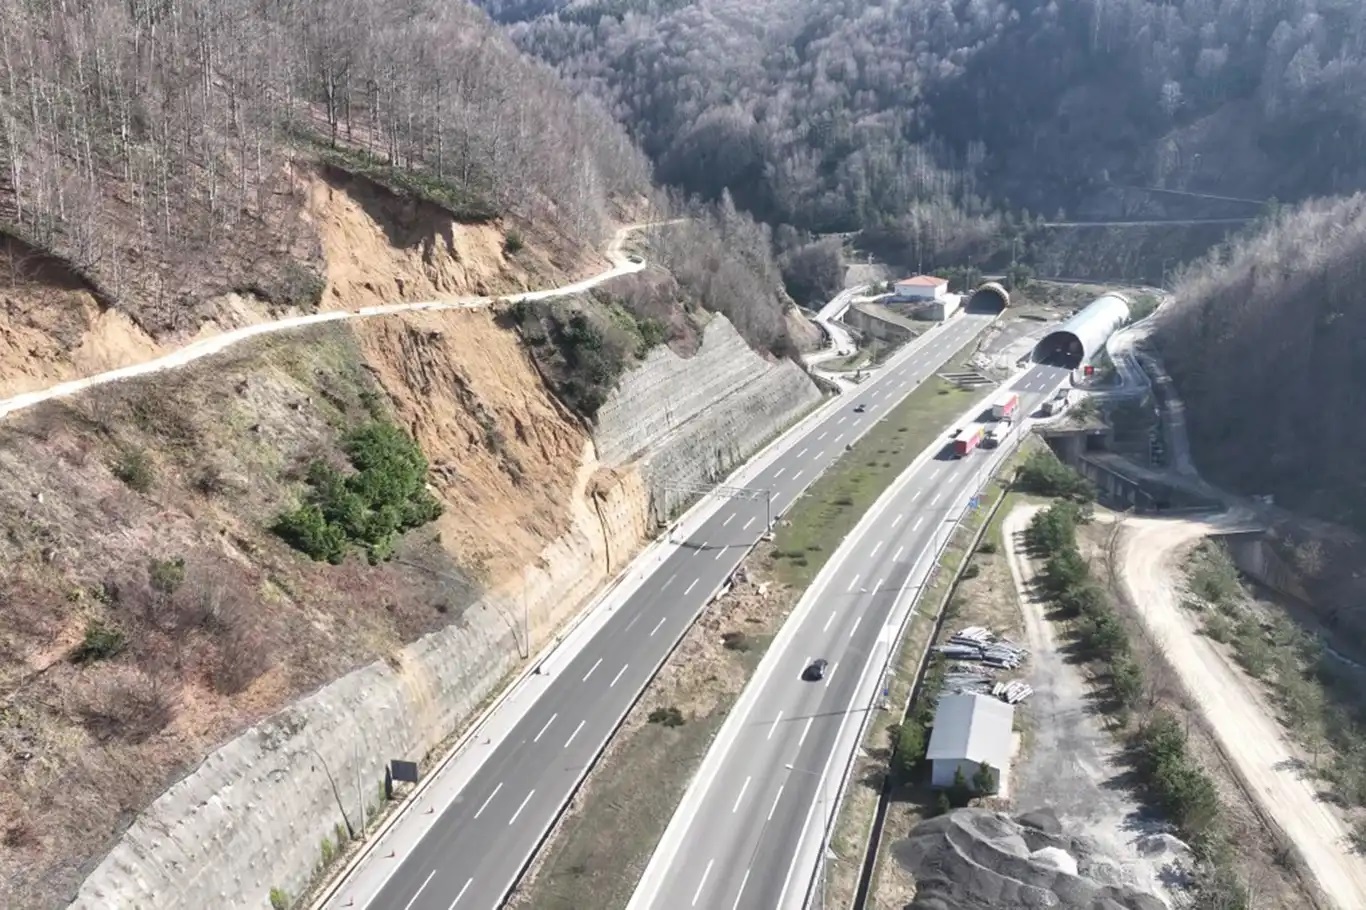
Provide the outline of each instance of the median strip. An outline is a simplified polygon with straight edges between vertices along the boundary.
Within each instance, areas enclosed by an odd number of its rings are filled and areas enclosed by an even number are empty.
[[[516,892],[510,906],[540,910],[565,910],[586,906],[610,910],[625,907],[645,866],[703,756],[779,628],[817,572],[875,500],[974,400],[986,397],[983,391],[963,391],[942,380],[930,380],[909,395],[821,476],[788,510],[772,542],[759,544],[737,573],[734,587],[705,610],[626,719]],[[973,340],[951,362],[966,362],[977,345]]]

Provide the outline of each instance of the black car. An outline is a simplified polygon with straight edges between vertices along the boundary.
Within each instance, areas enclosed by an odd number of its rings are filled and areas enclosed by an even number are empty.
[[[858,404],[854,409],[854,413],[864,413],[866,410],[866,404]]]
[[[819,681],[824,677],[828,663],[824,658],[818,658],[806,667],[802,675],[804,680],[809,681]]]

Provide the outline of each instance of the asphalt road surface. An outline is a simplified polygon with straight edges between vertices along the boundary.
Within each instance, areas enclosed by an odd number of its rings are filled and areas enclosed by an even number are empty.
[[[593,761],[667,653],[765,529],[765,502],[737,500],[728,503],[658,568],[570,663],[552,670],[560,682],[543,696],[488,758],[458,798],[396,870],[369,906],[378,910],[492,910],[502,903],[574,790],[584,768]],[[814,427],[750,485],[771,488],[775,515],[785,508],[863,432],[991,322],[990,317],[961,315],[938,330],[924,346],[880,371],[858,392],[843,396],[848,404]]]
[[[885,658],[884,629],[903,586],[929,548],[942,522],[953,520],[980,483],[988,452],[978,451],[956,460],[941,454],[921,464],[876,525],[856,539],[834,571],[821,602],[800,621],[804,624],[782,656],[779,670],[768,681],[695,812],[656,892],[652,910],[773,910],[783,905],[786,883],[800,898],[809,880],[804,871],[794,877],[791,868],[809,814],[821,790],[820,779],[874,647]],[[1010,386],[1020,394],[1022,413],[1031,414],[1068,374],[1065,369],[1037,364]],[[823,681],[803,681],[802,670],[818,656],[829,661]],[[829,809],[821,806],[814,818],[824,818]]]

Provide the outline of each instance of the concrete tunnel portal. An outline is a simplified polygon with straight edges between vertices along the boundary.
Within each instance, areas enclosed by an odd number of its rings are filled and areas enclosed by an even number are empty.
[[[1110,292],[1097,298],[1042,338],[1034,348],[1033,361],[1074,370],[1091,361],[1105,346],[1113,332],[1128,322],[1130,314],[1129,302],[1123,295]]]

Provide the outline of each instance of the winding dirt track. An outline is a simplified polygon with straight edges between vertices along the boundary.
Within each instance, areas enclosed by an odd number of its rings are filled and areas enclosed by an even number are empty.
[[[1264,693],[1199,631],[1195,616],[1180,606],[1180,560],[1188,545],[1203,536],[1247,528],[1248,520],[1236,511],[1203,519],[1128,519],[1121,537],[1120,577],[1132,604],[1180,677],[1184,687],[1208,721],[1223,750],[1236,767],[1265,813],[1274,818],[1302,855],[1308,869],[1331,901],[1343,910],[1366,909],[1366,860],[1351,851],[1347,824],[1334,808],[1317,798],[1315,782],[1299,773],[1301,754],[1278,723]]]
[[[0,401],[0,419],[48,400],[70,396],[104,384],[179,368],[255,337],[331,322],[398,314],[407,312],[478,308],[489,305],[495,300],[534,300],[583,292],[611,279],[644,270],[644,260],[632,260],[622,249],[628,234],[645,227],[673,223],[681,219],[668,222],[651,222],[624,226],[617,231],[606,253],[613,266],[598,275],[563,287],[496,297],[463,297],[444,300],[374,306],[352,311],[342,310],[328,311],[250,325],[197,341],[175,351],[152,360],[104,372],[80,379],[65,381],[41,390],[28,392]]]

